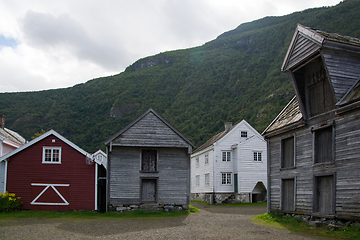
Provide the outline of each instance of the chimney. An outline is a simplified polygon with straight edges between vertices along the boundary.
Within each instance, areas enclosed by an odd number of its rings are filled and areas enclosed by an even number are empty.
[[[0,127],[3,128],[4,128],[5,122],[5,116],[2,114],[0,114]]]
[[[232,126],[232,122],[225,122],[225,131],[228,131]]]

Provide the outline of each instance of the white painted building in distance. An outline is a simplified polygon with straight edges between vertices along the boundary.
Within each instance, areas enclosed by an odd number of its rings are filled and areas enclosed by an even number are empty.
[[[191,154],[191,199],[213,203],[230,202],[258,202],[266,200],[267,172],[267,144],[263,137],[248,123],[243,120],[234,126],[229,122],[225,123],[225,130],[211,138]]]

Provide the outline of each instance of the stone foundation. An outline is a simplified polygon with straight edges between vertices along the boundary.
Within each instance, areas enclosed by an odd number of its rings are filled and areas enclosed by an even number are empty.
[[[252,195],[249,193],[242,193],[238,194],[234,193],[191,193],[191,200],[195,200],[205,202],[207,202],[211,204],[228,203],[248,203],[252,202],[251,199]],[[257,202],[261,202],[266,201],[266,193],[264,194],[257,194],[258,198],[257,197]]]
[[[108,206],[108,211],[118,211],[116,212],[133,211],[140,210],[147,211],[162,211],[166,212],[173,211],[188,211],[190,206],[186,205],[166,204],[158,204],[154,203],[152,204],[128,205],[114,204],[112,204]]]

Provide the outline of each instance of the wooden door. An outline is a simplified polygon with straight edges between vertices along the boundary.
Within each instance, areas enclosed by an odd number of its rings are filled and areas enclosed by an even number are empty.
[[[141,196],[142,202],[156,202],[157,200],[157,195],[156,190],[157,180],[155,179],[142,179],[142,185],[141,192],[142,190]]]
[[[281,198],[282,204],[282,210],[286,210],[291,211],[295,210],[295,198],[294,183],[294,179],[283,179],[282,182],[282,191],[281,195],[282,199]]]
[[[316,203],[315,210],[316,212],[327,213],[333,213],[334,211],[334,176],[322,176],[320,177],[316,177],[316,200],[315,205]]]

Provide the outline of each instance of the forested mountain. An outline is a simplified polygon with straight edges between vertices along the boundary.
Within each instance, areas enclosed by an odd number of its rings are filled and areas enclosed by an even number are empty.
[[[121,73],[117,75],[99,78],[68,88],[34,92],[0,93],[0,113],[6,116],[6,127],[18,132],[28,139],[42,130],[53,129],[91,153],[97,148],[104,148],[104,141],[116,133],[149,108],[152,108],[165,118],[198,147],[210,137],[224,129],[224,122],[229,121],[236,123],[244,119],[261,132],[274,118],[294,95],[288,74],[280,72],[280,68],[293,34],[298,23],[314,28],[360,38],[360,0],[348,0],[330,8],[326,7],[306,10],[279,17],[268,17],[248,23],[242,24],[235,29],[220,35],[214,40],[195,48],[165,52],[138,60]]]

